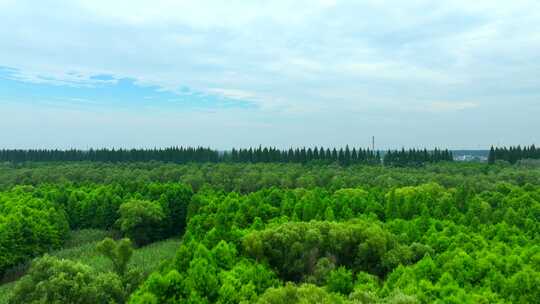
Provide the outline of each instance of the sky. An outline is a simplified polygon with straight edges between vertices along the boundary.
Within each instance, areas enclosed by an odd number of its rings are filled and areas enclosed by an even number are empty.
[[[455,0],[451,1],[343,1],[337,0],[251,1],[87,0],[53,1],[0,0],[0,148],[61,148],[204,146],[221,149],[264,145],[282,148],[306,146],[340,147],[345,145],[368,148],[374,135],[377,149],[409,147],[437,147],[457,149],[485,149],[492,145],[540,145],[540,1]]]

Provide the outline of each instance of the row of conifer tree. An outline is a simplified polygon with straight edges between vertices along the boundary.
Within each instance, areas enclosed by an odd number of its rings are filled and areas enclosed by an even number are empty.
[[[312,162],[337,163],[342,165],[363,164],[379,164],[383,163],[395,166],[428,163],[453,160],[452,153],[447,150],[418,150],[412,149],[381,152],[362,148],[351,148],[347,147],[338,149],[318,147],[312,148],[279,149],[272,147],[265,147],[234,149],[227,151],[220,151],[203,147],[178,147],[146,149],[96,149],[84,150],[72,149],[68,150],[46,149],[22,150],[23,149],[0,150],[0,161],[17,163],[28,162],[88,161],[93,162],[137,162],[156,161],[180,163],[228,162],[239,163],[308,163]]]
[[[427,163],[434,163],[444,161],[454,161],[453,153],[446,149],[444,150],[436,149],[429,151],[426,149],[413,149],[407,150],[403,149],[401,150],[391,151],[387,151],[384,156],[384,164],[392,166],[403,166]]]
[[[520,147],[522,146],[500,147],[491,147],[488,157],[488,163],[492,164],[500,160],[509,162],[513,164],[523,159],[540,159],[540,148],[536,148],[535,145]]]

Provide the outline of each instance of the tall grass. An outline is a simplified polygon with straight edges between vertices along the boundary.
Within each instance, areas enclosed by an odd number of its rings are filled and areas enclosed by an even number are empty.
[[[130,266],[137,267],[143,271],[147,275],[159,268],[163,263],[170,261],[175,257],[177,249],[179,248],[181,241],[178,239],[171,239],[163,241],[154,243],[144,247],[135,250],[132,258],[129,264]]]
[[[95,229],[81,229],[83,230],[71,231],[69,234],[61,249],[48,254],[53,255],[59,254],[62,255],[64,250],[69,249],[84,250],[88,248],[92,248],[99,241],[107,237],[113,237],[112,233],[108,231]],[[0,279],[0,285],[14,281],[20,278],[28,269],[31,263],[31,260],[8,269]]]
[[[158,268],[162,262],[172,259],[175,255],[176,251],[180,245],[180,240],[176,239],[171,239],[154,243],[144,247],[139,248],[135,250],[129,264],[130,267],[138,267],[146,273],[148,273]],[[101,272],[112,271],[112,264],[109,260],[97,252],[95,248],[98,241],[87,243],[74,247],[53,252],[49,255],[64,259],[68,259],[81,262],[90,266]]]
[[[86,244],[100,241],[107,237],[113,237],[113,233],[109,231],[96,229],[80,229],[82,230],[71,231],[66,241],[63,246],[63,249],[71,248]]]

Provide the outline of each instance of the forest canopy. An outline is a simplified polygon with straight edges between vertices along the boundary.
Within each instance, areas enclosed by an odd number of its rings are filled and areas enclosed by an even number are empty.
[[[86,299],[118,303],[434,303],[534,303],[540,296],[540,170],[507,162],[483,163],[437,162],[409,166],[373,164],[305,163],[200,163],[180,164],[160,162],[27,162],[0,164],[0,273],[7,279],[21,269],[27,274],[15,283],[9,303],[37,302],[44,298],[63,300],[93,293]],[[109,271],[98,270],[80,261],[63,260],[44,255],[65,246],[70,231],[97,229],[110,232],[118,240],[106,239],[93,249],[111,262]],[[150,272],[143,272],[138,264],[127,264],[134,250],[170,238],[182,239],[173,257]],[[106,289],[111,292],[93,292]]]

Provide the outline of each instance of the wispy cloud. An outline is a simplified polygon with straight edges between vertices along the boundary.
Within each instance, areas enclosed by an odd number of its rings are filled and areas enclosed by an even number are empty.
[[[244,100],[256,99],[256,95],[254,93],[236,89],[215,88],[211,88],[207,91],[214,93],[230,98]]]
[[[430,103],[428,108],[426,108],[430,111],[436,112],[440,112],[459,111],[478,107],[478,104],[470,102],[455,102],[441,101],[437,101],[439,102],[434,102]]]
[[[427,131],[432,117],[459,119],[463,128],[478,122],[467,116],[474,112],[482,112],[483,117],[509,116],[504,122],[526,124],[530,130],[539,128],[537,102],[540,97],[540,80],[537,76],[540,66],[540,2],[532,0],[514,1],[431,1],[417,0],[398,3],[386,1],[308,0],[293,1],[279,0],[267,2],[234,0],[225,2],[212,0],[190,1],[94,0],[56,1],[0,1],[0,16],[3,25],[0,29],[0,66],[11,67],[0,72],[0,99],[22,104],[50,104],[63,97],[63,102],[81,105],[77,98],[94,102],[105,108],[136,106],[140,115],[173,105],[180,110],[226,111],[218,114],[223,125],[232,126],[237,117],[228,110],[249,111],[252,115],[242,115],[243,125],[275,123],[305,132],[312,130],[314,135],[289,136],[284,141],[303,140],[316,142],[324,132],[319,126],[339,129],[345,135],[326,134],[343,144],[356,139],[359,132],[376,129],[389,138],[400,139],[392,136],[397,124],[411,125]],[[453,141],[474,141],[473,136],[455,132]],[[407,139],[412,143],[418,140],[430,141],[417,136]],[[483,134],[483,139],[498,135]]]
[[[71,75],[67,78],[57,78],[36,76],[28,77],[17,70],[4,68],[0,70],[0,99],[7,103],[20,103],[77,109],[122,109],[141,110],[150,108],[168,110],[216,109],[230,107],[248,107],[253,106],[244,99],[233,95],[220,92],[198,92],[185,87],[173,90],[169,90],[154,85],[142,84],[135,80],[127,78],[117,79],[108,75],[94,75],[83,77],[79,75]]]

